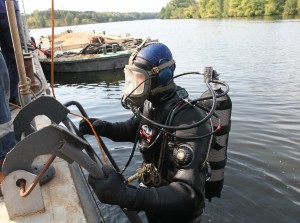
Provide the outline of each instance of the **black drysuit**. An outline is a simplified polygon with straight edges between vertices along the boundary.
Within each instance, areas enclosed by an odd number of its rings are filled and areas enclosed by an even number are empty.
[[[150,183],[147,188],[143,187],[136,189],[127,189],[128,199],[121,206],[130,210],[145,211],[147,215],[149,222],[179,222],[183,223],[188,222],[200,222],[202,211],[204,206],[206,171],[205,165],[211,142],[211,136],[200,139],[184,139],[180,137],[189,137],[202,136],[210,133],[211,127],[209,121],[197,127],[186,130],[180,130],[172,131],[176,136],[167,136],[152,125],[134,116],[125,122],[110,123],[106,122],[102,123],[101,130],[95,126],[95,129],[98,133],[115,141],[134,141],[138,131],[139,137],[139,147],[145,163],[152,163],[159,170],[162,180],[161,185],[155,187]],[[181,98],[177,87],[171,91],[164,97],[156,97],[156,100],[149,101],[145,101],[142,111],[143,115],[149,119],[162,124],[166,124],[174,126],[182,126],[192,124],[202,119],[205,115],[203,111],[197,107],[189,104]],[[188,104],[174,114],[169,112],[174,108],[175,104],[179,105]]]

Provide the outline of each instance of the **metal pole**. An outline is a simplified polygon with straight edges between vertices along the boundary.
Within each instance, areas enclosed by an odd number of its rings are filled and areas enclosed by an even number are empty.
[[[15,3],[11,0],[6,0],[5,2],[6,4],[7,14],[9,22],[10,29],[15,55],[19,77],[20,82],[19,83],[20,93],[20,97],[22,105],[24,106],[31,102],[30,91],[30,84],[27,80],[26,73],[23,56],[20,40],[18,28],[15,11],[14,4]]]

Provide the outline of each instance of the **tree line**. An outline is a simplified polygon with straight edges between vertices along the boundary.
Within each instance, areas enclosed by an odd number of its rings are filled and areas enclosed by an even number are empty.
[[[158,13],[145,13],[133,12],[129,13],[109,12],[105,12],[83,11],[85,12],[78,11],[74,11],[54,10],[54,23],[55,27],[63,26],[78,25],[84,24],[103,23],[119,21],[143,20],[148,19],[158,19]],[[51,9],[47,9],[49,10],[43,11],[36,10],[32,13],[26,15],[26,19],[29,29],[51,27],[51,22],[52,18]]]
[[[263,16],[286,15],[300,15],[300,0],[172,0],[164,7],[163,7],[159,14],[159,18],[164,19],[178,19],[201,18],[210,18],[233,17],[240,17]]]
[[[103,23],[119,21],[146,20],[147,19],[188,19],[211,18],[234,17],[268,16],[281,15],[300,15],[300,0],[170,0],[164,8],[158,13],[133,12],[127,13],[114,12],[74,11],[54,10],[54,16],[55,20],[54,23],[55,27],[64,26],[99,23]],[[51,9],[44,11],[35,10],[33,13],[26,15],[28,28],[30,29],[37,28],[51,27],[51,21],[52,17],[51,13]]]

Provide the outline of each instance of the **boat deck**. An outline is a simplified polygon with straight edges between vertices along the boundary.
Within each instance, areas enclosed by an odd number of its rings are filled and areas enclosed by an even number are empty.
[[[82,209],[75,185],[74,185],[71,173],[69,166],[66,161],[65,161],[57,157],[53,163],[53,165],[56,171],[55,177],[49,182],[41,187],[42,196],[44,200],[44,203],[46,210],[44,213],[39,213],[32,215],[17,218],[13,220],[9,220],[9,217],[2,196],[0,199],[0,215],[1,223],[9,223],[13,222],[26,223],[56,222],[63,222],[82,223],[87,222],[87,220]],[[42,157],[39,161],[46,160],[48,157]]]

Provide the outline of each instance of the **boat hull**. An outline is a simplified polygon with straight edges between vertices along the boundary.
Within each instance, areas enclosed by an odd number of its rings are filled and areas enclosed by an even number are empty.
[[[58,60],[54,61],[54,73],[72,73],[93,72],[98,71],[113,70],[120,69],[124,68],[127,63],[128,65],[128,60],[131,54],[129,51],[125,53],[113,54],[108,54],[94,57],[90,58],[83,58],[74,60],[70,59],[62,60]],[[51,60],[41,60],[40,62],[46,77],[51,73]]]

